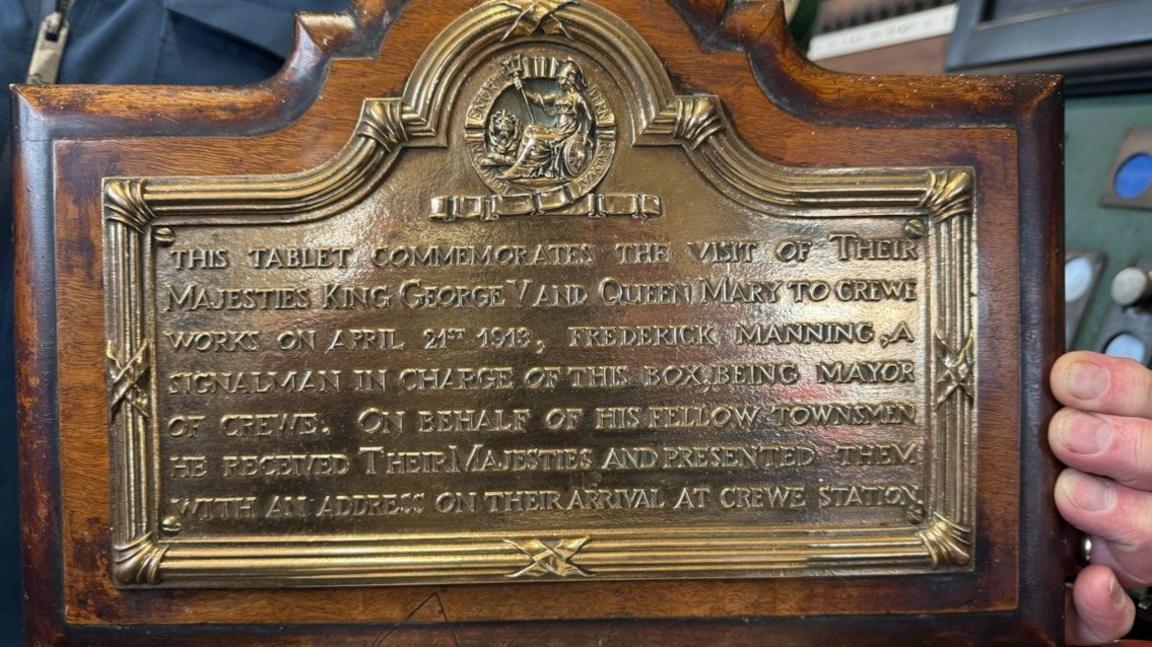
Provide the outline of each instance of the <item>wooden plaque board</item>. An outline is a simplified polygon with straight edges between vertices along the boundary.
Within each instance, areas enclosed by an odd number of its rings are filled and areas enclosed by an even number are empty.
[[[793,51],[778,5],[718,0],[511,2],[361,0],[345,15],[302,15],[294,53],[280,74],[264,84],[240,88],[20,87],[16,94],[17,317],[27,626],[32,642],[116,643],[125,640],[428,644],[687,642],[729,643],[851,641],[861,644],[1054,644],[1062,636],[1064,536],[1050,498],[1056,471],[1042,432],[1054,407],[1045,379],[1062,340],[1061,89],[1056,77],[862,77],[821,71]],[[869,218],[914,261],[929,256],[923,287],[923,354],[905,366],[925,379],[924,497],[901,502],[901,510],[834,526],[814,512],[785,534],[749,520],[717,530],[717,516],[658,532],[618,520],[593,528],[553,521],[545,535],[525,525],[416,528],[400,540],[365,534],[303,536],[286,520],[235,535],[233,524],[177,515],[180,482],[199,468],[165,454],[183,431],[162,438],[149,421],[160,411],[171,421],[175,355],[150,337],[166,325],[155,281],[172,283],[173,268],[203,270],[220,259],[154,261],[190,240],[221,240],[251,224],[268,229],[388,203],[389,167],[408,150],[466,148],[474,167],[427,191],[403,216],[457,241],[521,217],[529,234],[603,221],[609,244],[646,223],[678,242],[677,203],[693,191],[648,191],[689,168],[739,209],[788,220],[830,246],[840,234],[819,228],[835,219]],[[613,181],[612,155],[632,162],[635,177]],[[677,287],[636,297],[678,307]],[[770,448],[794,465],[808,445]],[[454,195],[453,182],[492,190],[482,197]],[[501,120],[522,98],[519,127]],[[660,156],[670,171],[638,165]],[[168,311],[193,299],[172,293]]]

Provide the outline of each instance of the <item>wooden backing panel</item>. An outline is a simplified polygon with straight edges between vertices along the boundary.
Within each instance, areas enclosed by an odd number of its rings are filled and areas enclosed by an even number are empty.
[[[108,465],[103,390],[103,334],[91,324],[101,314],[99,177],[117,174],[257,173],[301,170],[328,158],[346,141],[362,97],[398,94],[413,62],[434,35],[470,2],[414,2],[390,25],[378,59],[334,60],[324,86],[325,56],[356,41],[341,21],[306,20],[297,54],[277,79],[261,86],[215,93],[201,89],[54,88],[22,90],[18,106],[25,140],[17,168],[32,189],[20,200],[19,327],[21,335],[21,404],[26,543],[41,563],[62,561],[62,569],[36,569],[30,616],[60,600],[66,621],[77,624],[454,621],[488,619],[719,616],[852,613],[881,596],[895,609],[1014,609],[1021,577],[1030,586],[1053,582],[1052,571],[1037,559],[1059,530],[1050,506],[1033,480],[1049,488],[1054,470],[1044,461],[1025,473],[1024,501],[1017,500],[1020,450],[1034,462],[1043,455],[1041,427],[1051,409],[1036,375],[1048,365],[1059,341],[1039,331],[1022,340],[1016,334],[1021,320],[1043,328],[1040,312],[1058,307],[1055,254],[1035,268],[1039,244],[1058,249],[1059,231],[1043,208],[1059,203],[1058,170],[1041,162],[1054,159],[1055,86],[1052,80],[860,79],[820,71],[777,44],[778,22],[759,8],[716,14],[716,3],[677,2],[680,12],[695,19],[709,49],[733,49],[703,55],[690,30],[668,4],[653,2],[603,3],[629,21],[660,54],[682,91],[707,91],[720,95],[743,138],[762,155],[789,163],[818,165],[971,164],[977,167],[981,308],[981,357],[1019,357],[1022,345],[1043,360],[1023,369],[1011,362],[980,375],[978,574],[917,586],[878,577],[839,581],[728,581],[543,584],[502,587],[427,587],[313,590],[120,592],[107,578]],[[103,142],[61,141],[89,136],[99,129],[137,134],[200,134],[195,138],[123,139]],[[55,189],[55,230],[26,216],[52,206],[52,170],[69,179]],[[1024,448],[1016,440],[1021,395],[1046,404],[1026,412]],[[60,486],[56,482],[54,420],[59,415]],[[1020,285],[1030,272],[1050,279],[1021,293]],[[49,621],[29,617],[33,635],[45,635]],[[59,520],[47,495],[62,486]],[[359,15],[365,24],[371,11],[394,11],[400,7],[382,4]],[[53,374],[60,376],[59,411],[55,406]],[[202,138],[211,133],[249,136],[242,139]],[[827,627],[848,626],[855,619],[827,620]],[[561,595],[564,604],[540,605],[539,600]],[[960,123],[978,126],[957,131],[938,128]],[[1030,530],[1020,542],[1019,516]],[[1021,195],[1029,209],[1016,216]],[[44,337],[58,330],[58,347]],[[1016,127],[1029,128],[1017,144]],[[767,99],[755,79],[782,107]],[[438,611],[425,617],[430,599]],[[1018,190],[1018,172],[1029,190]]]

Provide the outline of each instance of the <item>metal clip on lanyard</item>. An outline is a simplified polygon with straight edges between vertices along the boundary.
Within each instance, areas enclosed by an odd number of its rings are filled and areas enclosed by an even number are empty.
[[[27,84],[51,84],[56,81],[68,35],[69,25],[66,17],[73,0],[57,0],[55,10],[44,19],[40,25],[33,55],[29,66],[26,80]]]

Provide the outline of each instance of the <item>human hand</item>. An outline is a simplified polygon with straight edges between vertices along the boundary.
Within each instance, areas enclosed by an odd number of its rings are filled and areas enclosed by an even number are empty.
[[[1069,645],[1094,645],[1119,639],[1131,629],[1136,609],[1123,588],[1152,584],[1152,372],[1134,361],[1080,351],[1066,354],[1055,363],[1051,373],[1051,386],[1056,399],[1066,406],[1055,415],[1049,427],[1049,442],[1056,456],[1068,466],[1057,479],[1055,498],[1060,513],[1070,524],[1091,535],[1090,565],[1078,574],[1069,600],[1066,636]]]

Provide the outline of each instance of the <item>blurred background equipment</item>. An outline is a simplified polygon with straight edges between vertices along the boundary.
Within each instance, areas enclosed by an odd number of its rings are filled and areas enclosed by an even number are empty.
[[[934,74],[944,72],[949,40],[957,18],[958,7],[955,0],[822,0],[819,8],[808,53],[810,59],[829,69],[862,73]]]
[[[1064,74],[1069,97],[1152,90],[1152,3],[1147,0],[960,0],[955,31],[950,41],[947,63],[947,70],[995,73],[1026,72],[1056,72]]]

